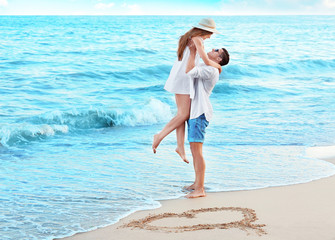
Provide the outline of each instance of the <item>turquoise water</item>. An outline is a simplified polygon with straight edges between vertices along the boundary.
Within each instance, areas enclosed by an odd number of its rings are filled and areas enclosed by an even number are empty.
[[[158,207],[157,200],[175,198],[185,195],[181,187],[193,182],[193,167],[183,163],[174,152],[175,138],[173,133],[160,144],[157,155],[152,155],[151,144],[153,134],[159,131],[176,112],[173,96],[162,89],[174,61],[178,38],[202,17],[195,16],[151,16],[139,17],[103,16],[99,17],[13,16],[0,16],[0,23],[0,180],[0,239],[51,239],[110,224],[133,211]],[[291,16],[219,17],[214,17],[221,34],[205,41],[206,50],[225,46],[231,54],[231,63],[225,67],[211,97],[214,110],[214,117],[207,131],[204,153],[207,165],[206,174],[206,187],[208,192],[261,188],[305,182],[335,174],[335,167],[329,163],[305,157],[305,147],[317,145],[333,145],[335,141],[335,48],[335,16]],[[191,157],[187,144],[187,154]]]

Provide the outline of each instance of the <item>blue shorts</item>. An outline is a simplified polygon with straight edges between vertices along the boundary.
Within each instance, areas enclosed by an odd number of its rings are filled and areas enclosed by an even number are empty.
[[[205,130],[209,123],[206,119],[204,113],[197,118],[193,119],[189,119],[187,122],[188,126],[188,141],[191,142],[198,142],[203,143],[205,138]]]

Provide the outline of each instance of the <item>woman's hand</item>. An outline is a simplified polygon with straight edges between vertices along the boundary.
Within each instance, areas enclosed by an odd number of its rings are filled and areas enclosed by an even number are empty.
[[[221,74],[222,70],[222,66],[219,66],[218,71],[219,69],[219,74]]]

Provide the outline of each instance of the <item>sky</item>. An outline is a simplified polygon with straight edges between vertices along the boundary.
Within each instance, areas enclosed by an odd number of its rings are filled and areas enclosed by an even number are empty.
[[[237,0],[149,0],[0,0],[0,15],[288,15],[307,15],[311,14],[330,15],[335,15],[335,0]]]

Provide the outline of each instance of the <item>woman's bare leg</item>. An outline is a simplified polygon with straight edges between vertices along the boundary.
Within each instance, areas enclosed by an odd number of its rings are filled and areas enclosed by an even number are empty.
[[[184,145],[185,137],[185,122],[176,128],[177,146],[176,150],[175,150],[183,160],[184,162],[189,163],[189,162],[186,157],[185,149]]]
[[[170,121],[163,129],[162,131],[155,135],[154,134],[154,138],[152,146],[153,152],[156,153],[156,150],[161,141],[170,133],[182,124],[184,124],[187,119],[189,118],[190,110],[190,105],[191,99],[190,101],[190,96],[186,94],[175,94],[175,96],[177,107],[177,115],[173,118]]]

